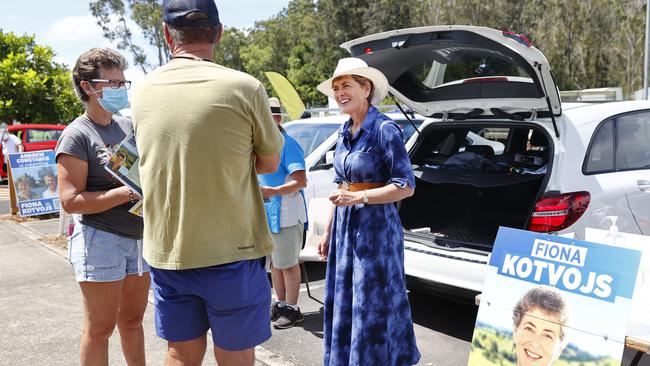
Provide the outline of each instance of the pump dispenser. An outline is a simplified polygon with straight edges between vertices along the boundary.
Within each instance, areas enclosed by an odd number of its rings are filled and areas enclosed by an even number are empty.
[[[605,243],[618,246],[623,246],[625,241],[624,236],[620,233],[617,225],[616,225],[618,217],[616,216],[607,216],[605,217],[611,221],[611,225],[609,229],[609,232],[605,235],[604,239]]]

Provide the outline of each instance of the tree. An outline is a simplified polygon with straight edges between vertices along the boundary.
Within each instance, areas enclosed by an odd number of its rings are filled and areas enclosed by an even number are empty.
[[[158,65],[162,65],[169,60],[170,54],[169,49],[164,39],[162,24],[161,0],[126,0],[131,13],[127,13],[124,1],[120,0],[98,0],[90,2],[90,10],[103,32],[104,37],[112,41],[118,41],[117,48],[121,50],[127,50],[132,56],[135,64],[145,73],[153,66],[148,62],[145,49],[133,42],[133,33],[127,21],[129,16],[137,25],[150,45],[157,49]]]
[[[30,123],[43,123],[52,124],[69,122],[83,112],[83,106],[76,96],[73,89],[70,71],[63,65],[53,61],[54,53],[50,47],[35,44],[34,36],[27,35],[19,36],[12,32],[4,33],[0,28],[0,121]]]
[[[232,28],[225,29],[222,41],[215,51],[215,61],[226,66],[247,72],[266,83],[267,90],[271,91],[263,73],[267,71],[277,71],[288,78],[308,105],[323,105],[327,100],[314,87],[331,74],[340,58],[350,56],[338,46],[344,42],[370,34],[396,29],[420,26],[458,24],[482,26],[512,31],[526,36],[544,53],[552,68],[556,82],[561,90],[612,86],[622,86],[626,96],[641,87],[643,59],[645,1],[639,0],[421,0],[290,0],[286,8],[268,19],[259,21],[250,29],[243,30]],[[133,43],[129,17],[140,27],[148,43],[158,50],[158,65],[165,63],[170,55],[162,35],[160,0],[92,0],[91,9],[108,39],[119,41],[118,48],[127,50],[133,54],[136,64],[146,71],[150,66],[142,47]]]
[[[214,56],[214,61],[219,64],[237,70],[244,71],[244,63],[241,57],[241,49],[247,44],[248,40],[247,35],[242,31],[236,28],[224,28],[224,30],[219,43],[215,49]]]

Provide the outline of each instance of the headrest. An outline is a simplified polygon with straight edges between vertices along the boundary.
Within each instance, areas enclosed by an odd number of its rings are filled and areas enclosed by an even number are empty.
[[[542,132],[535,130],[534,129],[530,138],[530,143],[532,146],[539,147],[548,147],[548,139]]]
[[[467,152],[471,152],[482,155],[487,158],[490,157],[494,156],[494,150],[491,146],[485,145],[469,145],[465,147],[465,151]]]

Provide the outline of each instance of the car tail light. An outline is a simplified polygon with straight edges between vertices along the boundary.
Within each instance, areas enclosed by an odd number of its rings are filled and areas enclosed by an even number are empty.
[[[588,207],[590,200],[590,196],[589,192],[576,192],[543,196],[537,201],[529,223],[528,230],[538,232],[552,232],[559,231],[568,227],[574,223],[581,217]]]
[[[365,53],[363,54],[371,54],[373,53],[373,49],[370,47],[365,47],[363,52]]]

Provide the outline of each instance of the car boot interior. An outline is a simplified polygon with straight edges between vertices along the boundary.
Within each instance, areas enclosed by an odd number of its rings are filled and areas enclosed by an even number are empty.
[[[429,126],[422,134],[421,142],[411,151],[411,158],[416,178],[416,189],[413,196],[402,201],[398,207],[402,223],[407,231],[431,235],[437,245],[485,250],[490,251],[499,226],[525,229],[535,202],[545,186],[551,152],[548,134],[531,126],[517,127],[487,126]],[[470,141],[467,137],[470,131],[479,136],[487,136],[494,140],[483,139]]]

